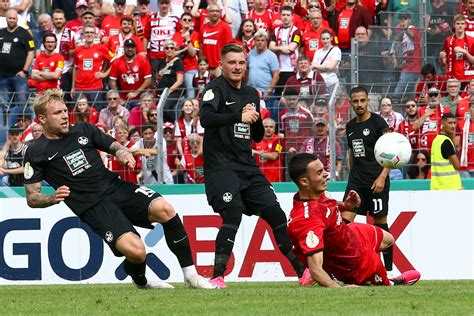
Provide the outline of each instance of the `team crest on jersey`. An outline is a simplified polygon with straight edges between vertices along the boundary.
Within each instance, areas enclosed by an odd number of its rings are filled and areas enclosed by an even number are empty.
[[[83,136],[80,136],[78,139],[78,143],[82,145],[84,145],[88,144],[89,141],[87,137]]]
[[[50,65],[52,68],[55,64],[54,61],[51,61]]]
[[[311,248],[315,248],[318,246],[319,242],[319,238],[315,235],[313,231],[309,231],[307,234],[306,239],[306,243],[307,247]]]
[[[138,72],[139,70],[138,66],[136,65],[135,66],[134,65],[132,69],[134,72]]]
[[[105,234],[105,240],[110,243],[111,242],[112,242],[114,237],[112,232],[111,231],[107,231]]]
[[[99,54],[98,53],[94,53],[93,57],[94,55],[94,58],[98,58],[99,56]]]
[[[34,174],[34,169],[31,167],[30,162],[26,162],[24,168],[24,178],[28,180],[31,179]]]
[[[367,128],[363,130],[363,134],[364,136],[368,136],[370,134],[370,130]]]
[[[203,97],[203,101],[209,101],[214,99],[214,96],[215,98],[213,91],[212,93],[212,89],[207,90]]]
[[[223,201],[227,203],[231,202],[233,198],[232,194],[229,192],[227,192],[223,194]]]

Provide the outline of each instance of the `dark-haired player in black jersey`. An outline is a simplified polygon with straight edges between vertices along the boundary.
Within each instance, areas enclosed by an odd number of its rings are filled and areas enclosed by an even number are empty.
[[[70,128],[68,120],[68,110],[62,98],[62,92],[55,90],[48,90],[35,100],[34,108],[36,115],[44,129],[43,135],[27,149],[24,160],[25,189],[28,206],[35,208],[42,208],[57,204],[63,201],[82,221],[90,226],[94,232],[101,236],[116,256],[125,256],[124,268],[138,288],[169,288],[173,286],[159,280],[149,280],[145,277],[146,263],[146,253],[144,244],[133,225],[151,229],[151,223],[158,222],[162,224],[168,246],[178,259],[183,271],[186,285],[196,288],[215,288],[207,280],[197,274],[192,257],[188,238],[182,222],[171,205],[159,194],[148,188],[120,180],[116,174],[106,169],[97,150],[105,151],[115,156],[121,164],[134,168],[135,160],[129,149],[121,145],[114,139],[89,123],[82,123]],[[41,194],[41,183],[45,179],[55,190],[55,194],[49,195]]]
[[[356,117],[346,124],[346,134],[350,153],[349,157],[350,167],[351,167],[347,186],[344,199],[346,198],[351,190],[357,191],[361,199],[361,203],[359,207],[348,212],[343,212],[343,218],[347,221],[353,222],[355,218],[356,214],[373,216],[374,225],[379,227],[385,231],[389,232],[387,221],[390,182],[389,181],[389,169],[381,167],[377,162],[375,158],[374,151],[375,144],[379,137],[389,131],[386,121],[380,116],[368,110],[369,99],[367,90],[362,86],[357,86],[352,89],[350,93],[350,100],[352,108],[356,115]],[[391,274],[393,263],[393,247],[389,247],[383,254],[385,267],[388,273]]]
[[[220,214],[223,222],[216,239],[216,249],[213,276],[210,282],[220,288],[225,288],[224,274],[234,243],[236,234],[240,225],[243,214],[250,215],[258,215],[268,223],[271,227],[280,250],[291,262],[300,280],[300,284],[305,285],[305,280],[311,279],[309,272],[291,251],[292,247],[287,234],[286,216],[280,206],[272,186],[262,174],[252,155],[252,141],[260,142],[265,134],[260,114],[258,91],[242,82],[246,69],[246,55],[242,47],[234,44],[226,44],[221,51],[221,62],[222,76],[215,79],[206,86],[203,97],[200,115],[202,125],[205,129],[203,153],[204,160],[205,185],[207,198],[214,211]]]

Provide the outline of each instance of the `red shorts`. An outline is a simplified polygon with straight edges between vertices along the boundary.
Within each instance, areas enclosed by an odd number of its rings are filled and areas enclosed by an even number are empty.
[[[378,227],[371,225],[359,223],[352,223],[347,226],[359,236],[362,249],[361,250],[361,255],[360,268],[355,271],[351,271],[351,274],[338,279],[346,283],[361,285],[389,285],[390,283],[387,277],[387,273],[380,257],[379,249],[383,239],[383,231]]]

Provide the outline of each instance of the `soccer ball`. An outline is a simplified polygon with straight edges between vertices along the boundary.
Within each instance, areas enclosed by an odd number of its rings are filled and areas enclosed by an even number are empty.
[[[392,169],[398,169],[402,168],[407,165],[411,158],[412,153],[412,149],[409,140],[403,135],[399,133],[395,132],[391,132],[383,135],[378,139],[375,145],[374,152],[376,160],[381,166]]]

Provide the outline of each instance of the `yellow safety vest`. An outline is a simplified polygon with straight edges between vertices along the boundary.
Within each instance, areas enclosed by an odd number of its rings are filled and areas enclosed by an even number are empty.
[[[442,143],[446,140],[450,141],[454,149],[454,144],[452,140],[447,136],[443,134],[438,134],[435,138],[432,144],[431,149],[431,175],[430,190],[458,190],[462,189],[461,177],[459,173],[452,164],[449,159],[445,159],[442,155],[441,148]]]

